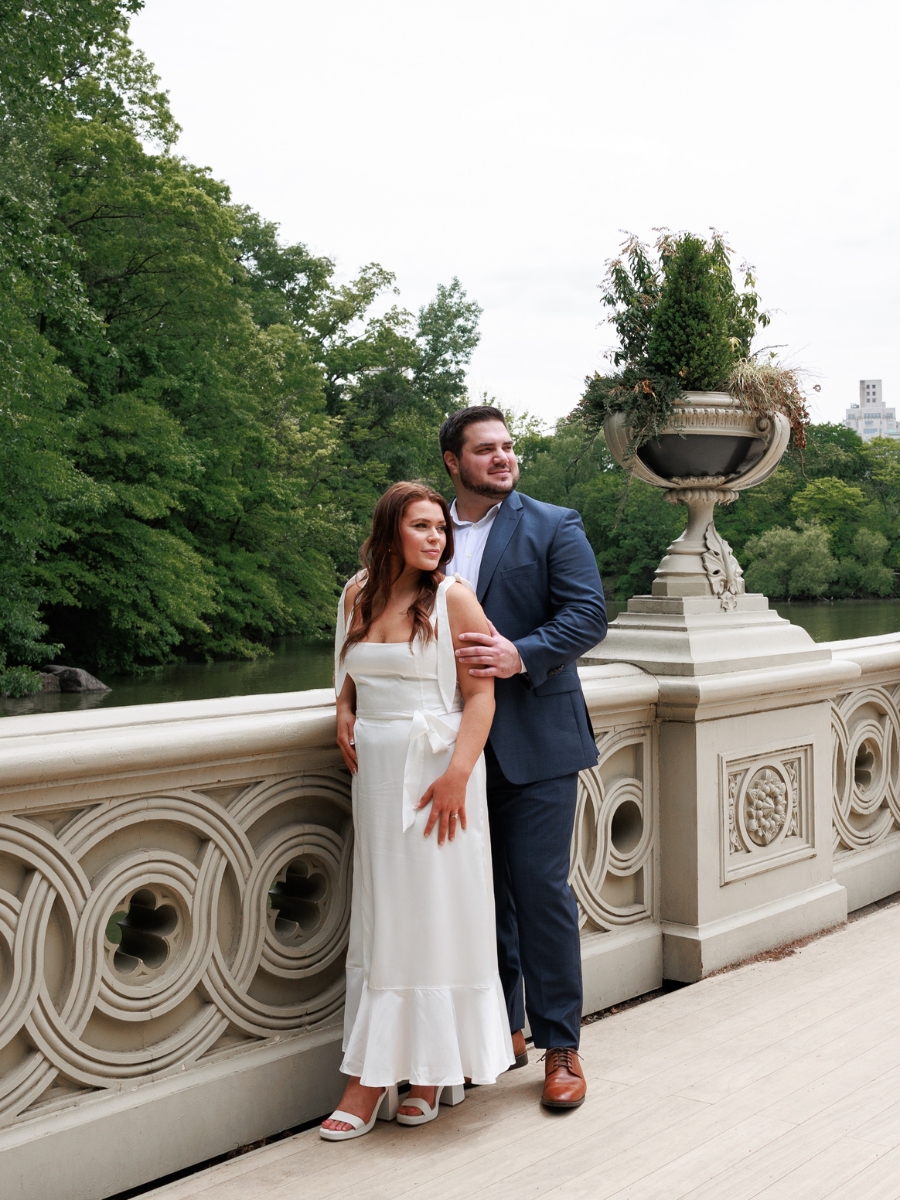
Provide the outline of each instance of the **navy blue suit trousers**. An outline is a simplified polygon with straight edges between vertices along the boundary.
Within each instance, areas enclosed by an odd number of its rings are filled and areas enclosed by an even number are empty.
[[[525,1023],[525,995],[531,1032],[537,1048],[578,1047],[583,1000],[577,905],[568,883],[571,839],[577,796],[577,774],[521,785],[511,784],[504,775],[490,746],[486,749],[488,810],[490,825],[497,926],[498,964],[512,1030],[522,1029]]]

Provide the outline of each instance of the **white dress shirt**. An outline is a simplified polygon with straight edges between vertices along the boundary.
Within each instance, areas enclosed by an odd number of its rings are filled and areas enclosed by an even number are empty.
[[[492,526],[503,501],[498,502],[478,522],[468,522],[460,519],[457,512],[456,498],[451,502],[450,511],[454,540],[454,554],[452,559],[444,565],[443,570],[447,576],[457,574],[468,581],[476,591],[485,548]],[[526,666],[519,655],[519,674],[526,674]]]
[[[458,574],[469,582],[477,590],[478,578],[487,540],[502,502],[498,502],[478,522],[464,521],[458,517],[456,499],[450,505],[450,512],[453,529],[454,543],[454,556],[443,568],[446,575]]]

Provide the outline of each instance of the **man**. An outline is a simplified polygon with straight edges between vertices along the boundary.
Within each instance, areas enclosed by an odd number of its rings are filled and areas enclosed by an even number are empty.
[[[497,921],[499,967],[507,1002],[517,1067],[528,1062],[523,1030],[526,1010],[536,1047],[546,1050],[542,1103],[549,1108],[575,1108],[584,1101],[586,1086],[578,1054],[582,1000],[580,942],[576,902],[567,883],[579,771],[596,765],[598,755],[574,661],[605,636],[607,624],[603,593],[596,562],[577,512],[532,500],[515,492],[519,468],[502,412],[490,406],[474,406],[451,413],[440,430],[441,451],[457,495],[451,508],[456,550],[446,569],[472,582],[490,623],[491,634],[463,633],[467,646],[456,653],[475,675],[495,676],[496,714],[485,751]]]

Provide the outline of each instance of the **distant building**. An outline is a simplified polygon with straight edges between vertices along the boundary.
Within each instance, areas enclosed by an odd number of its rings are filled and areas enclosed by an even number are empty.
[[[851,405],[846,412],[844,425],[853,430],[865,441],[869,441],[876,437],[900,438],[900,429],[896,417],[896,410],[885,406],[882,396],[882,380],[861,380],[859,384],[859,403]]]

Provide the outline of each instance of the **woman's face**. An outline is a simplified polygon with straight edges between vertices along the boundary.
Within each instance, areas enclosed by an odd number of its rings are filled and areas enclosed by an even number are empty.
[[[425,571],[434,571],[440,566],[447,540],[445,520],[441,507],[433,501],[420,500],[409,503],[400,521],[399,530],[400,551],[406,566]]]

